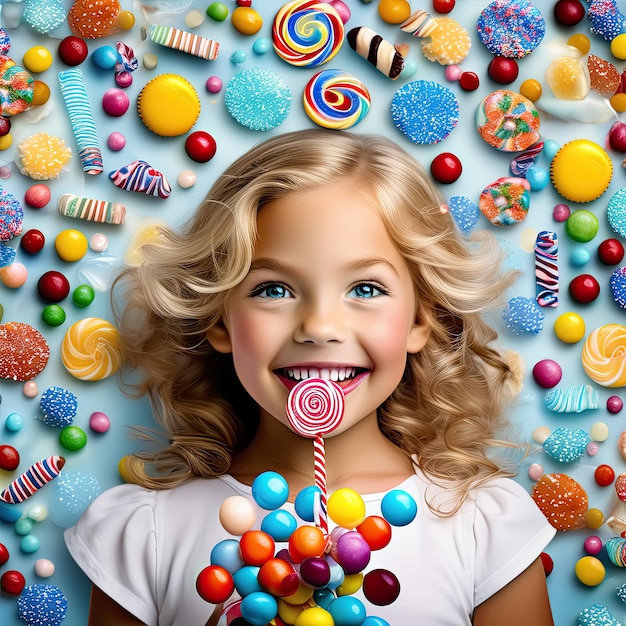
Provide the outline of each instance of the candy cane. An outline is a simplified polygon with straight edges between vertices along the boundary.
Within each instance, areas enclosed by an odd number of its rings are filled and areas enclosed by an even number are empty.
[[[65,463],[65,459],[61,456],[53,455],[35,463],[25,472],[16,479],[0,493],[0,500],[9,504],[16,504],[22,502],[32,495],[39,489],[51,481],[58,476]]]

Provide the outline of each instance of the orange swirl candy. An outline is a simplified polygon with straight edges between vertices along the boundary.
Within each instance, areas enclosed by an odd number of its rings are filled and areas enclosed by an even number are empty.
[[[92,317],[78,321],[69,327],[64,337],[61,348],[61,357],[63,364],[70,374],[79,380],[90,381],[99,381],[118,371],[121,361],[121,356],[119,346],[119,335],[117,330],[109,321]]]
[[[586,340],[581,355],[584,372],[595,382],[606,387],[621,387],[626,386],[626,326],[618,324],[607,324],[593,330]]]
[[[338,52],[343,42],[344,34],[344,25],[338,12],[329,4],[316,0],[294,0],[285,4],[276,15],[273,26],[272,35],[273,46],[278,56],[286,62],[298,67],[316,67],[331,60]]]

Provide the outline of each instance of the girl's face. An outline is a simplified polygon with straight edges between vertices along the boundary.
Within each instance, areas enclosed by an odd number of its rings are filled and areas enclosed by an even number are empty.
[[[290,194],[265,205],[258,213],[258,236],[252,265],[246,277],[227,297],[223,325],[209,331],[208,339],[219,352],[232,352],[235,369],[244,387],[264,412],[288,425],[285,408],[289,390],[301,380],[311,377],[329,378],[339,383],[344,390],[346,399],[344,418],[334,434],[342,432],[365,417],[372,415],[394,390],[403,375],[408,354],[420,351],[428,339],[430,328],[416,319],[416,295],[406,262],[396,249],[362,181],[348,180],[323,188]]]

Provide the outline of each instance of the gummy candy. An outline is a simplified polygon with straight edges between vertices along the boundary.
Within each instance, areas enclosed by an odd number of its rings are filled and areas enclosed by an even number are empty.
[[[21,162],[21,173],[35,180],[47,180],[57,178],[66,164],[71,158],[71,149],[65,146],[64,140],[41,131],[21,141],[18,146],[19,155]]]
[[[532,488],[531,496],[550,524],[557,530],[564,531],[578,529],[584,527],[584,517],[588,507],[588,496],[583,487],[576,480],[565,474],[557,473],[543,475]]]
[[[76,0],[70,9],[68,13],[67,21],[71,31],[75,35],[87,39],[92,39],[109,36],[118,30],[117,17],[121,10],[118,0]]]

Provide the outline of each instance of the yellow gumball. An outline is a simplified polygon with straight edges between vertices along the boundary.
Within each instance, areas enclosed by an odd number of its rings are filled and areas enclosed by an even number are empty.
[[[366,513],[365,504],[362,498],[356,491],[346,488],[342,488],[334,492],[328,499],[328,516],[338,525],[348,529],[352,529],[359,525],[365,519]]]
[[[251,8],[247,7],[238,7],[232,12],[231,21],[235,29],[243,35],[253,35],[259,32],[264,22],[258,12]]]
[[[570,311],[562,314],[555,320],[554,327],[554,332],[559,339],[565,343],[571,344],[576,343],[582,339],[585,333],[585,324],[583,319],[579,314]]]
[[[610,98],[610,103],[612,107],[616,112],[620,113],[626,111],[626,93],[617,93]]]
[[[12,144],[13,140],[12,135],[9,133],[5,135],[0,137],[0,151],[1,151],[8,149]]]
[[[622,60],[626,60],[626,34],[620,34],[611,41],[610,46],[611,53],[618,59]]]
[[[584,519],[585,524],[587,528],[592,529],[596,529],[600,528],[603,524],[605,519],[603,512],[599,509],[595,508],[589,508],[585,514]]]
[[[538,80],[532,79],[526,79],[520,86],[520,94],[528,99],[533,102],[539,100],[542,94],[542,87]]]
[[[24,68],[31,72],[36,73],[42,72],[46,70],[51,66],[53,58],[49,50],[43,46],[35,46],[27,50],[23,57]]]
[[[591,45],[590,39],[585,35],[581,33],[576,33],[567,40],[567,44],[576,48],[584,55],[588,54],[590,49]]]
[[[345,576],[342,584],[337,587],[336,592],[338,596],[352,595],[360,589],[362,585],[364,576],[363,573],[359,573],[355,574],[350,574]]]
[[[135,17],[132,12],[127,10],[123,10],[118,13],[116,20],[117,25],[120,29],[125,30],[129,30],[133,28],[135,24]]]
[[[58,234],[55,240],[55,249],[60,259],[67,262],[74,262],[83,258],[87,251],[88,247],[88,241],[84,234],[77,230],[71,229],[66,229]]]
[[[306,603],[312,596],[314,590],[310,587],[305,586],[304,584],[300,584],[297,590],[292,594],[281,598],[282,602],[292,606],[296,606],[301,609],[302,605]],[[281,614],[281,618],[283,618]],[[280,615],[280,608],[279,613]]]
[[[50,95],[50,89],[48,85],[44,82],[40,80],[33,80],[33,90],[34,90],[32,102],[32,106],[41,106],[49,101]]]
[[[312,607],[304,610],[299,614],[293,626],[334,626],[334,621],[331,615],[325,610],[319,607]]]
[[[122,457],[118,463],[118,471],[120,476],[124,482],[130,484],[134,483],[133,476],[132,466],[142,463],[131,455],[127,455]]]
[[[380,0],[378,7],[378,12],[382,20],[390,24],[399,24],[405,21],[411,14],[411,8],[409,2],[406,0]]]
[[[585,585],[593,587],[598,585],[604,580],[606,572],[604,566],[600,560],[593,556],[585,556],[578,560],[575,566],[575,573],[580,582]]]

